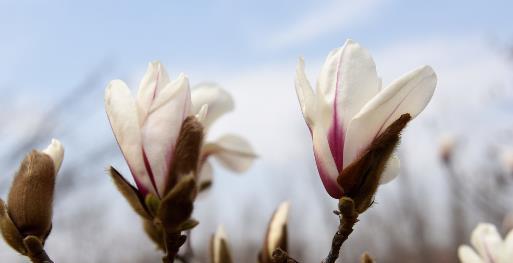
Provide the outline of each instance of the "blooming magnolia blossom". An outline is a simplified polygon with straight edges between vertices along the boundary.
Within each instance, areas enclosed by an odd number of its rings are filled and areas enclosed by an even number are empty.
[[[513,231],[510,231],[504,240],[502,239],[495,226],[491,224],[481,223],[476,227],[471,236],[471,242],[474,248],[474,249],[466,245],[460,246],[458,252],[459,258],[462,263],[511,263],[513,259]]]
[[[211,156],[220,162],[224,167],[232,171],[241,173],[247,170],[251,165],[256,157],[255,153],[248,141],[239,136],[231,134],[227,134],[214,141],[205,143],[202,148],[200,159],[200,170],[199,179],[200,183],[210,182],[213,171],[209,160]],[[201,111],[202,105],[208,105],[208,110],[202,121],[205,130],[207,131],[217,119],[234,109],[234,101],[230,94],[219,86],[211,83],[202,83],[193,88],[191,93],[192,99],[192,112],[197,113]]]
[[[318,79],[316,92],[314,93],[304,71],[304,62],[302,57],[299,61],[296,74],[296,90],[304,117],[312,136],[315,160],[322,181],[328,193],[335,198],[343,197],[344,189],[337,183],[337,179],[343,170],[360,156],[374,140],[378,136],[391,124],[402,115],[407,113],[414,117],[418,115],[426,106],[432,97],[436,84],[437,78],[431,67],[423,66],[408,73],[396,80],[383,89],[380,77],[378,77],[375,64],[368,51],[352,40],[347,40],[343,46],[332,51],[328,56],[322,68]],[[388,182],[397,175],[399,168],[399,159],[394,155],[389,160],[385,170],[381,176],[381,183]]]
[[[112,80],[106,89],[105,96],[105,108],[114,134],[121,150],[127,162],[138,189],[144,195],[150,192],[158,197],[163,196],[173,162],[174,151],[183,121],[191,114],[191,98],[188,79],[184,74],[180,74],[174,81],[170,79],[163,65],[158,62],[151,62],[139,86],[137,94],[134,98],[126,84],[120,80]]]

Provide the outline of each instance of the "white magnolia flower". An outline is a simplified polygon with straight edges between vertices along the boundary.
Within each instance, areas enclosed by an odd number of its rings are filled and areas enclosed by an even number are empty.
[[[191,98],[188,79],[184,74],[180,74],[174,81],[170,79],[163,65],[158,62],[151,62],[141,82],[136,96],[134,97],[125,83],[120,80],[112,80],[106,89],[105,96],[105,108],[114,134],[134,178],[138,189],[143,195],[151,193],[158,197],[162,196],[169,178],[171,168],[173,164],[174,151],[183,121],[191,115]]]
[[[211,180],[213,171],[209,160],[210,156],[214,158],[226,168],[235,172],[241,173],[247,170],[251,165],[256,157],[255,153],[248,141],[239,136],[231,134],[227,134],[214,141],[205,143],[202,148],[200,159],[200,171],[199,178],[200,184]],[[216,120],[226,113],[234,110],[234,102],[230,94],[219,86],[215,84],[207,83],[203,83],[193,88],[191,93],[192,99],[192,112],[199,114],[202,105],[208,105],[208,110],[202,121],[206,132]]]
[[[459,258],[462,263],[509,263],[513,262],[513,231],[510,231],[505,240],[502,239],[495,226],[491,224],[480,223],[473,232],[471,238],[471,242],[474,248],[464,245],[460,246],[458,252]]]
[[[337,182],[337,178],[343,169],[355,161],[364,150],[370,145],[373,140],[402,115],[408,113],[414,118],[426,107],[432,96],[438,79],[430,66],[423,66],[408,73],[393,82],[384,88],[377,73],[375,64],[368,51],[352,40],[347,40],[343,46],[332,51],[327,57],[318,79],[316,92],[314,93],[304,71],[304,62],[301,58],[297,67],[296,84],[296,90],[304,117],[312,135],[313,141],[314,154],[321,179],[328,193],[335,198],[343,197],[344,190]],[[397,175],[399,167],[399,159],[395,155],[389,159],[387,168],[380,178],[382,183],[389,181]]]

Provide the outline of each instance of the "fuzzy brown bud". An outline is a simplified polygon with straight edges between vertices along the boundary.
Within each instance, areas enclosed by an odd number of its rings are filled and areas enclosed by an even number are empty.
[[[364,212],[372,203],[383,172],[386,164],[398,143],[400,139],[400,133],[411,119],[410,114],[404,114],[397,120],[390,125],[386,130],[373,140],[371,144],[363,153],[359,158],[343,170],[341,174],[338,178],[338,182],[345,191],[344,196],[352,198],[355,203],[355,208],[358,213]]]
[[[173,164],[165,192],[169,192],[173,188],[180,178],[193,172],[194,174],[197,172],[201,146],[202,146],[204,133],[202,124],[194,116],[189,116],[183,121],[181,130],[177,140],[177,144],[175,150]]]
[[[22,162],[18,171],[13,181],[8,197],[7,207],[9,215],[15,225],[23,236],[33,235],[44,241],[50,230],[51,226],[53,200],[56,172],[54,161],[49,155],[39,151],[33,150]]]

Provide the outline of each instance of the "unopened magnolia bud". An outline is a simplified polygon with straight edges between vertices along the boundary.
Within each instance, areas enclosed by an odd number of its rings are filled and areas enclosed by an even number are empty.
[[[290,204],[289,202],[283,202],[277,209],[270,220],[264,242],[263,250],[261,254],[261,259],[260,259],[262,263],[268,263],[272,262],[272,256],[275,249],[279,248],[286,252],[287,252],[287,220]]]
[[[61,144],[55,139],[50,146],[44,151],[38,151],[34,150],[24,158],[13,181],[8,197],[7,207],[9,215],[21,234],[24,236],[33,235],[39,238],[44,242],[51,228],[51,223],[54,191],[56,172],[62,161],[63,155],[63,149]]]
[[[223,227],[219,226],[215,234],[212,236],[210,244],[210,258],[212,263],[231,263],[232,259],[230,251],[228,244],[228,239]]]
[[[502,165],[505,172],[509,174],[513,174],[513,149],[506,149],[504,150],[503,150],[500,156],[500,161]]]
[[[456,145],[456,141],[454,137],[450,135],[445,135],[440,138],[439,143],[439,153],[441,160],[447,163],[451,161],[454,149]]]

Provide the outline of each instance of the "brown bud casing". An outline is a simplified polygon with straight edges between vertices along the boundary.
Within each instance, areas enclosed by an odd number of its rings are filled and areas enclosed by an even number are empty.
[[[165,193],[170,192],[180,178],[193,172],[195,174],[197,173],[198,165],[202,143],[203,143],[204,131],[202,124],[193,116],[189,116],[183,121],[179,136],[178,137],[174,155],[173,165],[170,172]]]
[[[33,235],[44,241],[51,228],[52,220],[53,199],[56,173],[53,160],[48,154],[34,150],[24,158],[20,166],[19,170],[14,178],[8,197],[7,207],[9,215],[15,225],[23,236]]]
[[[385,131],[375,138],[369,147],[364,151],[362,155],[342,171],[337,180],[339,184],[344,190],[344,196],[352,198],[355,203],[356,212],[361,213],[368,209],[372,203],[383,172],[385,168],[386,164],[398,143],[400,139],[400,133],[411,119],[410,114],[403,114],[400,118],[391,124]]]

